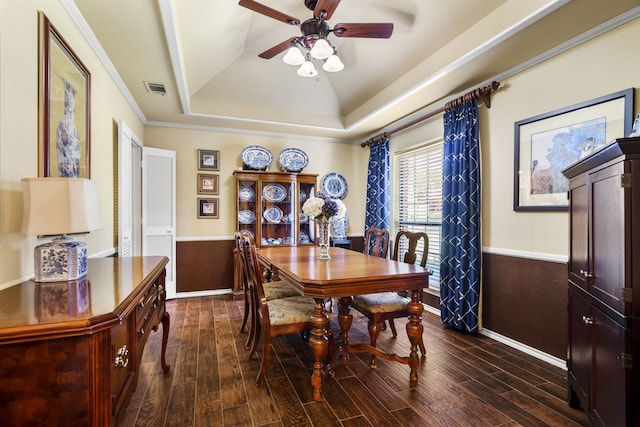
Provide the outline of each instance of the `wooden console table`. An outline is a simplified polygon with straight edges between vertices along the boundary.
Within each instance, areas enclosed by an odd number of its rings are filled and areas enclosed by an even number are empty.
[[[156,330],[160,322],[163,326],[161,363],[164,373],[170,369],[165,360],[165,354],[170,321],[165,308],[165,266],[169,260],[165,257],[91,258],[88,265],[88,275],[78,281],[46,283],[24,282],[0,292],[0,412],[3,424],[13,426],[39,425],[54,426],[106,426],[113,425],[122,408],[126,407],[137,382],[142,352],[150,330]]]

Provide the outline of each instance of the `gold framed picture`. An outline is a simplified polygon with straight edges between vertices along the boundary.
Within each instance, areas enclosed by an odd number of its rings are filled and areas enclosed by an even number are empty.
[[[219,218],[219,198],[198,198],[198,218],[206,218],[215,219]]]
[[[90,87],[91,77],[90,73],[43,12],[39,12],[39,148],[39,177],[69,177],[90,178]]]
[[[204,170],[219,171],[219,151],[215,150],[208,150],[198,149],[198,170]]]
[[[198,194],[206,194],[219,195],[219,175],[215,174],[198,174],[197,177],[198,184],[197,185],[197,190]]]

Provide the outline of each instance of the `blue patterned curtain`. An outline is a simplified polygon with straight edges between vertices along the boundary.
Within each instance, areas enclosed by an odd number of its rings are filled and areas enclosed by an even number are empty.
[[[386,229],[390,228],[391,203],[390,200],[390,172],[389,139],[385,138],[378,142],[370,145],[370,155],[368,169],[365,221],[365,233],[368,228],[372,227]]]
[[[477,101],[474,99],[445,112],[444,119],[442,235],[440,275],[441,319],[445,326],[471,333],[477,333],[479,324],[480,278],[481,261],[480,222],[481,209],[480,201],[480,161]]]

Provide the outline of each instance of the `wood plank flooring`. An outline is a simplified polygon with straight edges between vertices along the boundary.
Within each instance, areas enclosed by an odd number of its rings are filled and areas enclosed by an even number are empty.
[[[312,357],[304,341],[296,334],[278,337],[273,340],[271,361],[264,385],[256,388],[255,380],[260,361],[248,359],[245,347],[246,333],[238,333],[242,318],[243,301],[235,301],[229,296],[218,296],[167,301],[171,322],[167,354],[170,372],[163,375],[159,362],[161,331],[155,332],[150,337],[144,352],[138,386],[118,426],[196,426],[200,427],[261,426],[545,426],[589,426],[589,420],[582,411],[570,408],[566,402],[566,372],[483,336],[471,336],[443,328],[438,317],[428,312],[423,315],[424,339],[428,354],[421,364],[418,383],[411,387],[408,366],[380,360],[375,371],[368,368],[369,354],[352,354],[348,364],[337,366],[335,377],[326,379],[323,384],[324,401],[313,402],[310,380]],[[389,329],[380,333],[377,343],[380,348],[400,354],[408,354],[409,343],[401,323],[397,321],[399,337],[394,340]],[[355,313],[350,335],[352,342],[368,341],[366,319]],[[332,324],[337,337],[338,331],[334,320]]]

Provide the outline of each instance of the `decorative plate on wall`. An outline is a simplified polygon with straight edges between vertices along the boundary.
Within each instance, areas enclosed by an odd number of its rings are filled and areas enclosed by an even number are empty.
[[[297,148],[286,148],[279,154],[278,159],[281,166],[284,171],[289,172],[301,172],[303,168],[308,165],[308,157],[305,152]]]
[[[266,170],[268,166],[272,163],[273,159],[272,153],[264,147],[253,145],[255,146],[249,146],[243,149],[241,153],[241,158],[243,162],[244,167],[249,169],[256,170]]]
[[[241,210],[238,214],[238,222],[242,224],[251,224],[255,222],[255,215],[252,211],[248,210]]]
[[[282,185],[277,183],[271,183],[273,184],[268,184],[264,186],[263,191],[263,196],[267,201],[274,202],[279,202],[284,200],[287,196],[287,192],[286,188]]]
[[[335,172],[331,172],[324,176],[322,180],[322,190],[330,197],[336,199],[340,199],[344,198],[347,192],[348,188],[346,180],[342,175]]]
[[[283,211],[279,208],[276,206],[272,206],[270,207],[269,207],[263,212],[263,216],[268,222],[273,223],[279,223],[283,217]]]

